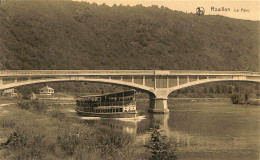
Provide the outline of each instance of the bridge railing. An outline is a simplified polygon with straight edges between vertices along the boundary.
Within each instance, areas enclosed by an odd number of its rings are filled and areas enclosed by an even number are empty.
[[[0,72],[0,76],[13,76],[28,75],[32,76],[43,75],[153,75],[154,73],[154,71],[150,70],[3,70],[1,71]]]
[[[129,75],[133,76],[142,75],[142,76],[155,75],[160,76],[160,75],[164,76],[168,75],[177,76],[183,76],[181,75],[188,76],[208,76],[212,75],[221,76],[225,75],[230,76],[242,75],[249,76],[260,76],[259,72],[238,71],[208,71],[188,70],[137,70],[1,70],[0,72],[0,76],[4,77],[5,76],[10,76],[8,77],[17,76],[63,76],[84,75],[94,75],[92,76],[105,75],[110,76],[117,75],[124,76]]]

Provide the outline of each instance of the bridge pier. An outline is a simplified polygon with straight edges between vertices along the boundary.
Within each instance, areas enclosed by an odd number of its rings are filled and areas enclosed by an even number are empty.
[[[168,113],[169,111],[167,103],[168,98],[164,99],[166,98],[150,98],[150,105],[149,112],[156,113]]]
[[[169,90],[167,89],[156,89],[154,95],[151,94],[150,97],[150,105],[149,112],[156,113],[168,113],[169,111],[167,102],[168,100]]]

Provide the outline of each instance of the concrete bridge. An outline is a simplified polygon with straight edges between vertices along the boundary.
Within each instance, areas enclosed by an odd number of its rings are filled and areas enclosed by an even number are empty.
[[[25,85],[40,83],[53,82],[78,81],[87,82],[96,82],[103,83],[120,85],[129,87],[147,92],[150,96],[150,111],[158,113],[164,113],[169,111],[168,109],[167,102],[168,96],[171,92],[187,87],[205,83],[223,81],[237,81],[260,82],[260,72],[234,71],[214,71],[172,70],[0,70],[0,90],[3,90]]]

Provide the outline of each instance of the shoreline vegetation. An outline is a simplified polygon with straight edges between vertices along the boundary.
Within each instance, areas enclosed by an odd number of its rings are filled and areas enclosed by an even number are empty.
[[[251,99],[248,97],[248,93],[243,94],[239,93],[236,93],[231,96],[231,100],[233,104],[243,104],[256,105],[260,105],[260,99]]]
[[[123,157],[130,159],[134,159],[132,156],[133,148],[132,150],[133,140],[130,136],[126,136],[116,132],[108,132],[98,128],[91,127],[79,120],[65,117],[59,110],[60,106],[55,106],[56,109],[49,111],[47,106],[44,103],[36,101],[28,101],[26,102],[20,102],[16,105],[9,106],[8,109],[9,110],[8,115],[2,116],[0,118],[0,127],[5,138],[0,145],[0,158],[29,159],[105,159],[123,159]]]
[[[60,110],[65,107],[61,105],[51,106],[51,107],[42,102],[33,100],[35,101],[24,101],[5,107],[0,108],[0,158],[27,159],[107,159],[153,159],[154,156],[158,158],[161,156],[165,157],[175,155],[172,151],[163,150],[162,152],[158,151],[153,153],[156,149],[150,144],[155,143],[161,148],[164,149],[170,146],[170,142],[161,139],[158,134],[156,142],[151,141],[146,147],[150,145],[151,146],[150,151],[140,151],[135,149],[134,137],[116,131],[103,129],[98,127],[96,128],[87,124],[82,120],[75,118],[66,117]],[[7,110],[4,112],[1,110]],[[154,128],[157,130],[160,128]],[[153,132],[157,132],[154,129]]]

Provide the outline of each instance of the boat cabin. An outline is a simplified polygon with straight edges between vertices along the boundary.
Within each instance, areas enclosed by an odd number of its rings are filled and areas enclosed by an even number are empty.
[[[95,96],[96,95],[81,97],[81,99],[76,101],[77,106],[81,108],[79,109],[85,112],[104,113],[111,113],[130,112],[136,112],[135,92],[137,92],[134,90],[129,90],[127,91],[107,94]]]

